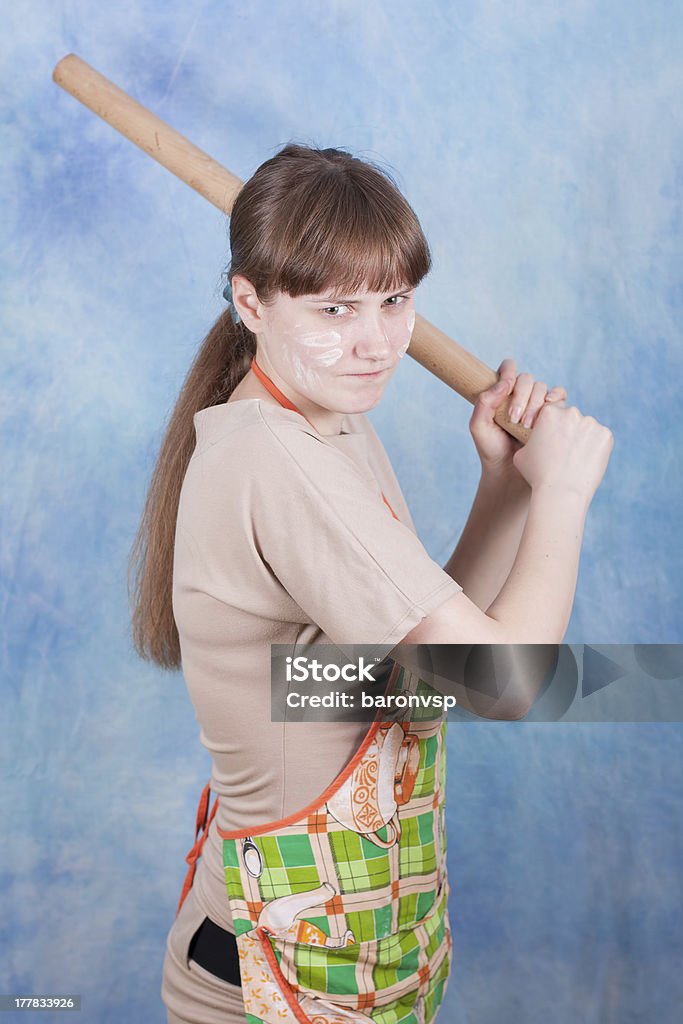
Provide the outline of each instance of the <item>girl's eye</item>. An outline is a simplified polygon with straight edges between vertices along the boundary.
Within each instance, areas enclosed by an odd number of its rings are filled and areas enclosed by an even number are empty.
[[[328,307],[324,307],[321,311],[331,318],[339,318],[345,314],[338,311],[350,310],[350,306],[343,304],[340,304]],[[390,308],[395,308],[405,303],[411,297],[406,295],[398,294],[385,299],[385,303],[389,304]]]
[[[334,306],[326,307],[322,309],[322,312],[329,315],[332,318],[339,318],[337,314],[330,311],[340,310],[344,310],[350,308],[346,305],[336,305]]]

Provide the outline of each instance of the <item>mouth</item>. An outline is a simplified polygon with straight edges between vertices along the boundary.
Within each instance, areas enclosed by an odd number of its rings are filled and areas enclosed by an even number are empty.
[[[386,372],[390,369],[390,367],[386,367],[380,370],[372,372],[358,373],[346,374],[346,376],[349,376],[362,379],[366,379],[370,380],[379,378]]]

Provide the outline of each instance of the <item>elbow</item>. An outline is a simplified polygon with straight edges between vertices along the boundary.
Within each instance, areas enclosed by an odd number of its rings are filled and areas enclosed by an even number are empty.
[[[512,645],[558,645],[563,643],[567,628],[569,622],[557,623],[521,622],[513,623],[501,620],[487,608],[485,613],[495,637],[494,643]]]
[[[476,712],[489,719],[514,721],[524,719],[529,713],[554,672],[559,655],[559,644],[503,644],[489,645],[474,645],[469,654],[465,668],[466,679],[465,684],[471,696],[473,705],[477,704]]]
[[[531,709],[531,706],[523,705],[511,709],[509,713],[505,715],[505,719],[503,720],[516,721],[521,720],[525,718]]]
[[[524,719],[531,709],[531,706],[521,703],[501,702],[486,709],[476,709],[472,707],[474,713],[486,719],[493,721],[516,721]]]

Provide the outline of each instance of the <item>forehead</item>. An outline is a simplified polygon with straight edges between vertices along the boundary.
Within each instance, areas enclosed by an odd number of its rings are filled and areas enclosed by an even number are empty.
[[[403,291],[411,290],[411,286],[400,282],[393,287],[381,292],[368,289],[366,283],[354,291],[350,291],[342,286],[329,285],[316,292],[301,296],[304,301],[317,301],[331,299],[339,300],[343,298],[349,300],[353,299],[359,301],[380,297],[384,298]]]

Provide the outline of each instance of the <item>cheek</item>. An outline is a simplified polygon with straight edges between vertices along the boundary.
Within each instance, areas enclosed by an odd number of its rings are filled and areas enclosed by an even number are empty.
[[[305,330],[296,325],[291,329],[285,332],[291,348],[293,364],[313,370],[333,366],[342,356],[344,352],[341,335],[338,331],[331,329],[324,331]]]

